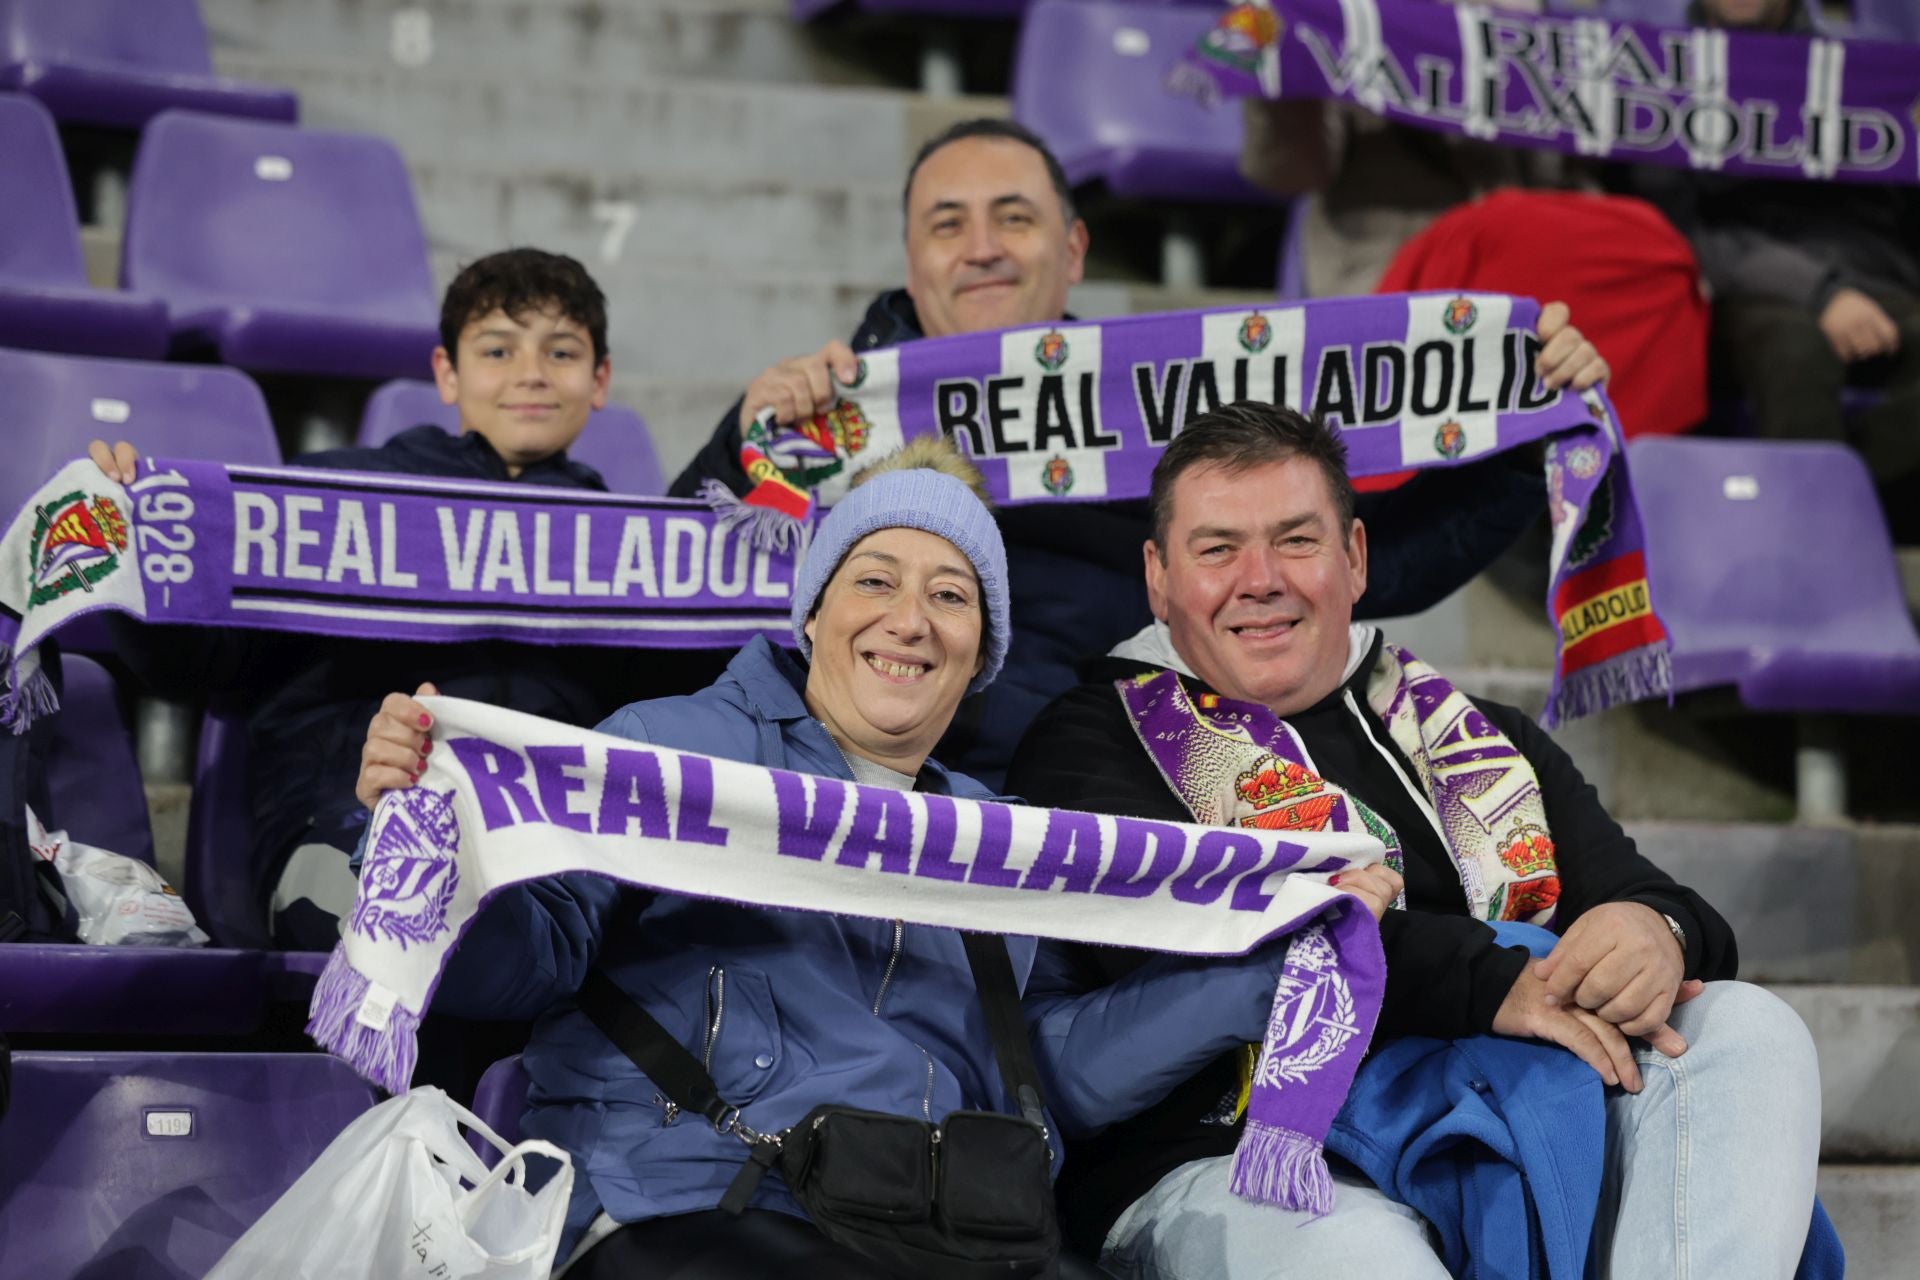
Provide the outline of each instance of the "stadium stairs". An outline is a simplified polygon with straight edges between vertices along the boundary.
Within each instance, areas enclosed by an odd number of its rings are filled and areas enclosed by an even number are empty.
[[[695,451],[746,379],[770,361],[851,331],[874,291],[900,282],[899,179],[916,144],[954,118],[1007,111],[1004,97],[936,98],[917,92],[911,44],[846,21],[796,27],[783,0],[440,0],[428,7],[362,0],[201,0],[221,73],[294,88],[308,125],[382,133],[398,143],[411,169],[442,285],[463,259],[524,242],[581,257],[610,296],[616,397],[644,412],[670,475]],[[1859,1277],[1906,1276],[1920,1247],[1920,845],[1914,797],[1870,785],[1912,751],[1868,723],[1847,730],[1859,785],[1852,823],[1820,827],[1792,823],[1791,728],[1696,696],[1676,707],[1623,707],[1559,735],[1650,856],[1721,905],[1742,938],[1743,975],[1776,988],[1810,1023],[1820,1047],[1825,1091],[1823,1191]],[[1553,643],[1540,613],[1539,550],[1515,558],[1398,631],[1424,658],[1463,673],[1466,688],[1536,709],[1546,695]],[[1092,280],[1075,292],[1072,306],[1088,316],[1224,302],[1241,295],[1175,291],[1135,278]],[[155,840],[175,859],[184,827],[184,788],[153,788]],[[94,262],[111,263],[115,246],[97,231],[88,240]],[[1904,561],[1911,598],[1920,597],[1920,558]]]

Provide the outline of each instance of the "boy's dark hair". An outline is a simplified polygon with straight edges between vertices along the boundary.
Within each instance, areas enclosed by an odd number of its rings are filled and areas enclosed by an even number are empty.
[[[1071,226],[1076,216],[1070,187],[1061,164],[1038,135],[1019,123],[1003,118],[977,118],[957,122],[924,144],[916,154],[911,164],[902,189],[902,214],[907,212],[911,188],[917,172],[932,154],[952,143],[975,138],[1009,140],[1029,147],[1040,155],[1060,204],[1065,222]]]
[[[458,335],[466,325],[497,310],[516,318],[528,313],[551,308],[588,331],[596,368],[607,356],[606,300],[600,288],[579,262],[570,257],[531,248],[515,248],[483,257],[465,266],[448,287],[443,299],[439,326],[440,338],[450,360],[457,365]]]
[[[1295,457],[1307,458],[1320,466],[1334,502],[1343,539],[1351,531],[1355,507],[1354,490],[1347,471],[1347,449],[1339,434],[1318,417],[1309,417],[1287,407],[1244,399],[1202,415],[1189,422],[1164,450],[1152,473],[1149,499],[1153,538],[1164,559],[1175,482],[1181,473],[1201,465],[1216,465],[1234,472]]]

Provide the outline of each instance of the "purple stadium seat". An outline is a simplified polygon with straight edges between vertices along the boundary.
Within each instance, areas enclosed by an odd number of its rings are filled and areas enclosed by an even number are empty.
[[[255,464],[277,464],[281,457],[263,396],[251,380],[233,369],[58,356],[0,349],[0,438],[7,442],[7,465],[0,469],[0,510],[8,520],[32,492],[62,464],[85,455],[88,442],[97,437],[130,439],[145,452]]]
[[[213,74],[206,31],[194,0],[0,0],[0,88],[25,90],[44,102],[60,120],[137,130],[159,111],[179,107],[221,114],[287,121],[297,118],[297,97],[288,90],[222,79]]]
[[[0,346],[99,355],[157,359],[166,353],[167,333],[165,306],[156,299],[90,287],[86,279],[76,213],[67,167],[52,117],[34,99],[12,94],[0,94],[0,229]]]
[[[273,944],[269,922],[264,916],[251,865],[251,811],[247,791],[248,734],[244,714],[235,708],[210,707],[203,719],[199,738],[185,854],[183,895],[199,923],[217,946],[267,949]]]
[[[594,412],[569,455],[599,471],[613,492],[641,496],[663,495],[666,486],[647,426],[637,413],[623,406],[613,404]],[[459,431],[458,409],[442,403],[432,383],[401,379],[384,384],[368,398],[357,436],[357,444],[377,447],[401,431],[419,425],[434,424],[451,433]]]
[[[1189,6],[1107,0],[1036,0],[1021,27],[1014,74],[1012,115],[1046,140],[1075,186],[1098,179],[1119,196],[1272,204],[1273,198],[1240,178],[1237,165],[1242,133],[1239,109],[1231,102],[1212,109],[1165,89],[1166,73],[1218,17],[1214,10]]]
[[[52,828],[65,829],[74,840],[153,864],[153,842],[146,797],[129,727],[122,714],[112,677],[95,662],[77,654],[63,652],[61,709],[53,718],[49,772],[52,812],[41,816]]]
[[[429,270],[426,242],[404,164],[392,145],[379,138],[169,111],[156,117],[144,133],[130,185],[122,284],[151,293],[166,302],[176,352],[211,351],[226,363],[253,370],[371,379],[426,375],[437,336],[438,299]]]
[[[372,1106],[373,1090],[340,1061],[318,1054],[77,1053],[43,1051],[14,1054],[12,1104],[0,1128],[0,1250],[9,1276],[54,1280],[199,1280],[352,1120]]]
[[[305,1005],[327,958],[323,953],[278,953],[256,950],[88,945],[20,944],[0,948],[0,1033],[160,1035],[240,1035],[257,1029],[270,1004],[287,1002]]]
[[[1920,714],[1920,643],[1906,605],[1885,522],[1866,467],[1852,449],[1831,444],[1644,437],[1631,442],[1629,459],[1647,538],[1650,580],[1656,605],[1672,636],[1675,685],[1680,691],[1732,684],[1747,707],[1768,712]]]

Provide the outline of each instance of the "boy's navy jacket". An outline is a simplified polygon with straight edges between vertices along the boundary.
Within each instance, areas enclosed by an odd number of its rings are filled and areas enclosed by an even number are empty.
[[[1606,1131],[1602,1080],[1589,1065],[1557,1045],[1495,1036],[1475,1036],[1454,1041],[1408,1036],[1373,1051],[1328,1135],[1327,1149],[1353,1164],[1387,1194],[1419,1212],[1439,1232],[1441,1259],[1454,1276],[1576,1280],[1585,1273],[1592,1225],[1603,1179]],[[1831,1222],[1817,1202],[1796,1280],[1840,1280],[1845,1261]],[[1524,924],[1495,923],[1502,945],[1526,945],[1537,957],[1547,954],[1558,939],[1548,931]]]

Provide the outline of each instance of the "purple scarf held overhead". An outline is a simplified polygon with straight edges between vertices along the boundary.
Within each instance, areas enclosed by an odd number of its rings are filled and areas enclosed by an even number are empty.
[[[1249,0],[1233,4],[1170,77],[1174,89],[1202,96],[1333,99],[1351,102],[1394,121],[1444,133],[1595,158],[1793,180],[1899,184],[1920,183],[1916,101],[1920,99],[1920,47],[1799,35],[1653,26],[1592,15],[1534,14],[1418,0]]]
[[[149,458],[124,490],[86,459],[66,465],[26,504],[0,547],[0,654],[9,675],[0,717],[17,731],[53,702],[34,650],[41,640],[80,616],[110,608],[151,623],[233,627],[412,642],[453,642],[502,639],[545,644],[731,649],[760,634],[786,634],[794,558],[760,551],[722,527],[703,504],[501,484]]]
[[[1355,476],[1467,464],[1506,450],[1541,444],[1554,529],[1549,614],[1562,639],[1548,723],[1667,691],[1666,646],[1646,580],[1640,527],[1611,407],[1603,392],[1547,391],[1535,377],[1537,303],[1498,294],[1391,295],[1086,321],[932,339],[864,354],[861,374],[807,436],[811,492],[785,495],[831,506],[856,471],[912,437],[944,433],[962,444],[1003,506],[1141,499],[1164,445],[1195,416],[1241,398],[1295,406],[1339,425]],[[757,522],[779,512],[499,484],[157,459],[125,490],[82,460],[48,480],[13,520],[0,550],[0,659],[8,674],[0,721],[17,730],[52,704],[33,649],[70,620],[103,607],[166,622],[437,643],[479,639],[631,647],[735,647],[758,633],[784,637],[795,569],[810,526],[778,550],[763,544]]]

